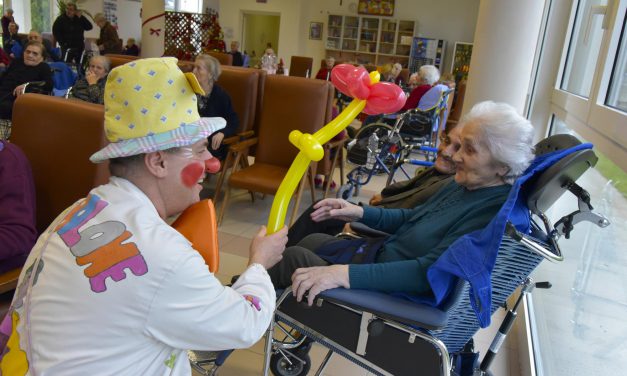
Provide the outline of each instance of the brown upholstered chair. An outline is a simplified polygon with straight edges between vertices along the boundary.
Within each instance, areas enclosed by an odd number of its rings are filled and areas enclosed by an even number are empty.
[[[233,62],[233,56],[229,54],[225,53],[217,52],[210,51],[212,52],[207,52],[207,54],[216,58],[220,63],[222,65],[232,66]]]
[[[103,125],[104,117],[103,106],[82,101],[66,100],[61,98],[36,94],[26,94],[17,98],[13,112],[13,128],[12,141],[22,149],[31,163],[36,191],[36,220],[38,232],[43,232],[56,216],[76,201],[87,194],[93,187],[107,182],[109,176],[107,163],[93,164],[88,158],[106,144]]]
[[[236,169],[240,158],[246,155],[246,148],[257,143],[257,151],[254,164],[243,169],[234,171],[230,176],[228,181],[229,187],[225,195],[219,218],[219,223],[225,214],[230,194],[231,188],[239,188],[260,193],[274,195],[298,151],[288,140],[289,133],[296,128],[305,133],[313,134],[330,120],[333,88],[327,81],[305,79],[297,77],[274,76],[267,76],[265,84],[259,131],[257,138],[244,141],[232,147],[237,153],[235,163]],[[290,224],[297,213],[306,177],[304,177],[298,189]],[[310,167],[309,180],[311,187],[312,200],[315,199],[313,180],[314,168]]]
[[[111,62],[111,69],[115,68],[116,67],[127,63],[131,61],[139,59],[139,58],[140,57],[136,56],[117,54],[106,54],[105,56],[109,58]]]
[[[308,78],[313,75],[312,70],[313,62],[313,58],[309,57],[297,56],[292,56],[290,61],[289,76],[305,77]]]
[[[403,68],[398,76],[401,77],[401,82],[406,83],[404,84],[408,83],[410,73],[408,68]]]
[[[446,124],[451,123],[456,123],[460,120],[462,112],[466,88],[466,81],[462,81],[457,85],[455,94],[454,103],[450,111],[448,117]]]
[[[224,139],[222,144],[229,145],[233,145],[254,135],[253,127],[258,97],[259,70],[255,69],[223,69],[222,73],[218,79],[218,83],[229,95],[239,119],[240,125],[236,135]],[[226,157],[222,164],[221,171],[218,178],[214,195],[214,203],[218,199],[227,170],[232,167],[235,157],[235,152],[229,149]],[[242,168],[248,166],[247,158],[240,158]]]

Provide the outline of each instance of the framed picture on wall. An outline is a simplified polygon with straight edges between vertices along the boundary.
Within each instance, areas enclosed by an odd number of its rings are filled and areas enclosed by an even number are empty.
[[[323,23],[321,22],[311,22],[310,24],[309,35],[309,39],[312,40],[321,40],[322,38],[322,33]]]
[[[451,68],[451,72],[454,76],[457,82],[467,78],[468,73],[472,54],[473,44],[464,42],[455,42],[452,63]]]
[[[394,10],[394,0],[359,0],[358,5],[358,14],[370,15],[383,16],[393,16]]]

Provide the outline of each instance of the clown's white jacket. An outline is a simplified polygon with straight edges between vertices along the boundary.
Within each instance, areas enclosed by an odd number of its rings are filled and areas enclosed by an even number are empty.
[[[191,375],[186,350],[218,350],[249,347],[261,338],[270,323],[276,298],[273,286],[264,268],[259,265],[250,266],[231,288],[225,287],[209,271],[202,258],[185,238],[160,218],[154,206],[140,190],[127,180],[112,177],[110,183],[93,189],[88,197],[61,215],[39,239],[23,270],[11,310],[0,327],[0,331],[9,334],[6,352],[1,363],[2,375]],[[34,265],[37,269],[30,294],[27,290]],[[43,249],[41,260],[37,264],[37,258]],[[46,246],[47,233],[51,234]]]

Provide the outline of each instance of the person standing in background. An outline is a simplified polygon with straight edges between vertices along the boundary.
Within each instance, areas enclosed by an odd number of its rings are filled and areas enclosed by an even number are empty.
[[[13,15],[14,11],[10,8],[7,8],[4,14],[1,19],[2,29],[2,33],[3,39],[7,37],[9,34],[9,23],[14,22],[15,22]]]
[[[84,48],[84,32],[92,29],[93,25],[82,13],[77,7],[75,3],[67,3],[65,13],[58,16],[53,25],[53,34],[55,39],[59,44],[61,48],[61,53],[64,58],[68,50],[70,50],[67,61],[75,61],[78,65]]]
[[[111,53],[118,54],[122,53],[122,43],[115,28],[105,17],[102,13],[99,13],[94,16],[94,20],[97,25],[100,29],[100,34],[99,38],[97,42],[100,52],[102,55]]]

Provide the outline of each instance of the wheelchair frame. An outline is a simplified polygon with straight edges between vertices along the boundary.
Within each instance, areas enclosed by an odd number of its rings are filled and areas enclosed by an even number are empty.
[[[338,189],[337,197],[346,199],[359,194],[360,187],[369,183],[374,175],[381,173],[388,175],[386,186],[393,183],[396,171],[400,169],[406,178],[410,179],[409,175],[403,167],[404,163],[426,166],[431,166],[437,152],[435,147],[423,145],[410,145],[406,144],[400,131],[406,119],[412,116],[416,110],[409,110],[397,117],[395,124],[392,128],[389,124],[377,123],[371,124],[363,128],[357,133],[355,140],[358,140],[360,134],[369,132],[368,137],[368,145],[366,149],[366,163],[351,170],[347,175],[347,183]],[[406,159],[413,150],[419,150],[427,156],[427,161],[421,161],[414,159]],[[383,129],[387,134],[378,131]],[[373,135],[377,135],[377,139],[373,139]]]

